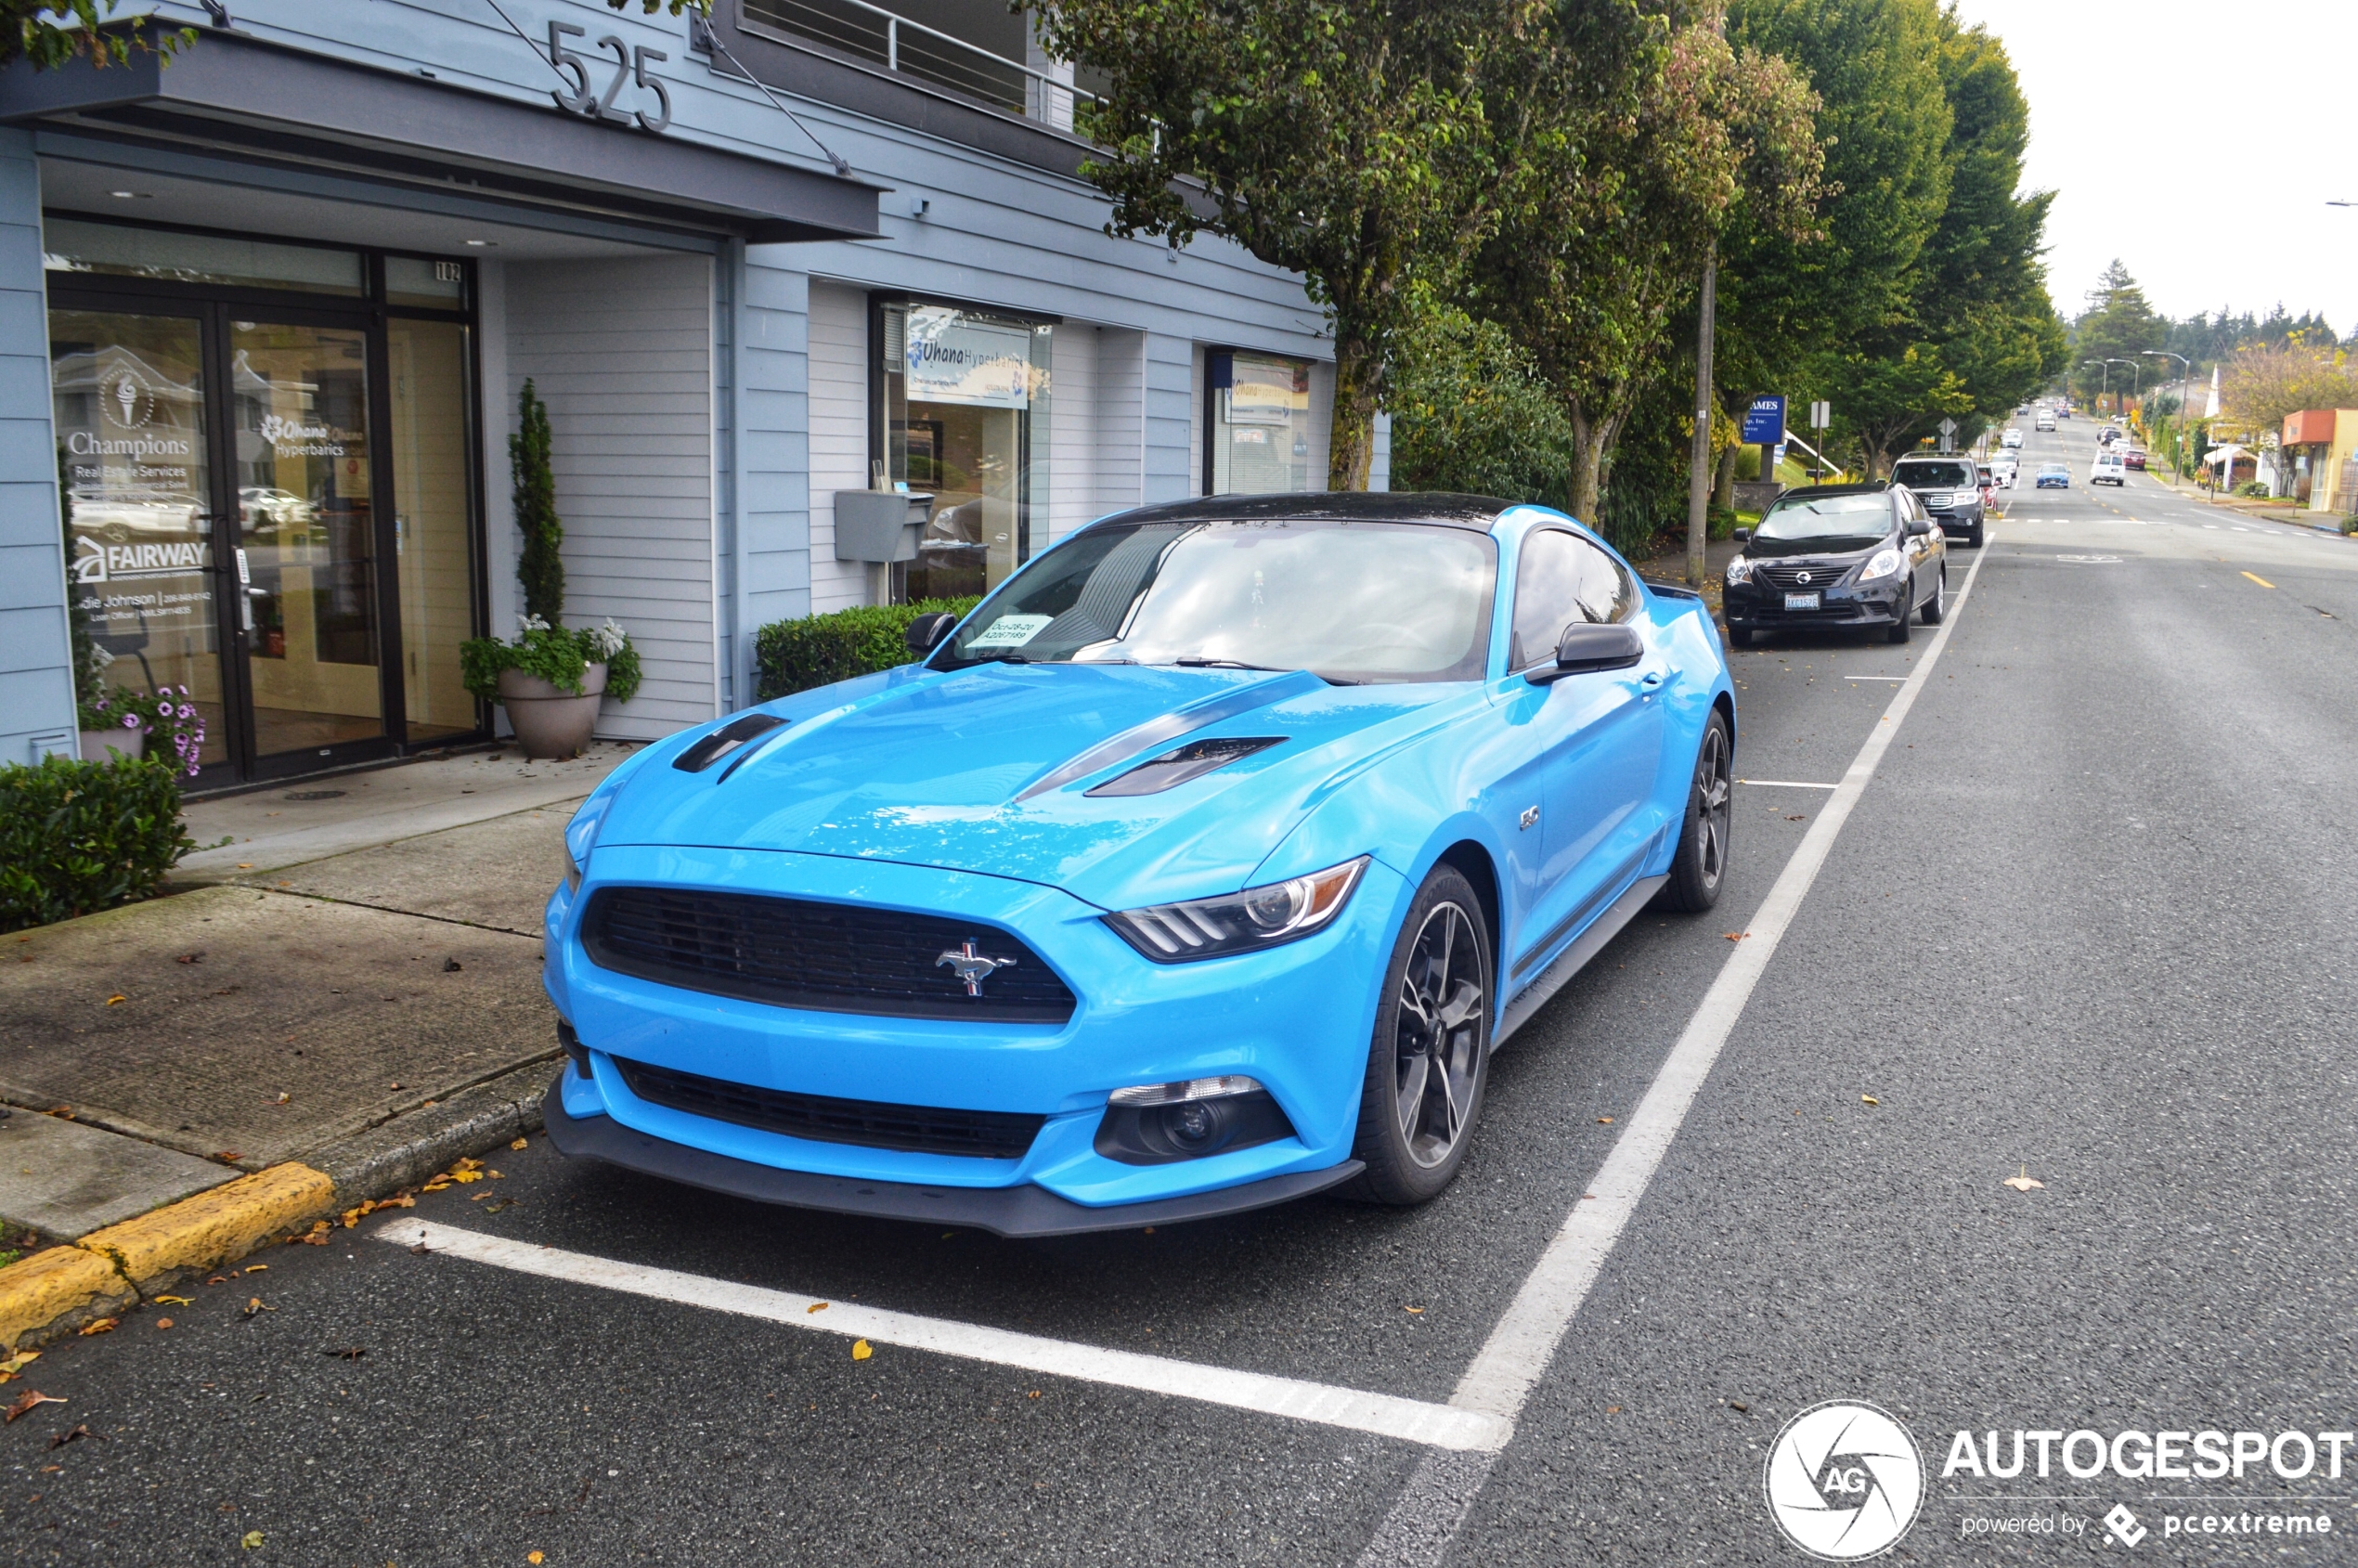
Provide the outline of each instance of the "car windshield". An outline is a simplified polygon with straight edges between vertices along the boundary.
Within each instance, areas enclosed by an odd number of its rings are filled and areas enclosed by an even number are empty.
[[[1484,674],[1496,570],[1495,544],[1486,534],[1444,525],[1290,519],[1262,522],[1116,522],[1090,528],[1048,552],[977,609],[933,665],[945,669],[982,663],[1120,663],[1311,671],[1341,683],[1478,680]]]
[[[1893,481],[1919,490],[1935,488],[1965,486],[1974,484],[1973,472],[1962,461],[1909,461],[1896,465]]]
[[[2049,475],[2066,474],[2068,471],[2064,465],[2054,464],[2043,465],[2041,471],[2041,475]]]
[[[1807,551],[1833,552],[1862,549],[1886,536],[1892,525],[1891,501],[1882,493],[1853,493],[1814,497],[1803,490],[1778,499],[1764,517],[1755,533],[1755,553],[1793,553]]]

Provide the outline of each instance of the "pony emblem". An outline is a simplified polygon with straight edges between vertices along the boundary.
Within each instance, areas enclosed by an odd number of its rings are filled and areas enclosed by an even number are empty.
[[[999,969],[1016,965],[1018,960],[988,956],[978,953],[974,939],[964,940],[959,950],[945,950],[937,957],[936,967],[949,967],[957,978],[963,982],[969,997],[979,997],[981,983]]]

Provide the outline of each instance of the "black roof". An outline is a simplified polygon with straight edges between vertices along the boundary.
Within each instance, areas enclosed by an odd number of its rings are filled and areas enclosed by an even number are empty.
[[[1289,519],[1437,524],[1487,532],[1501,513],[1522,503],[1479,496],[1444,492],[1322,492],[1211,497],[1142,506],[1116,514],[1124,523],[1273,521]]]

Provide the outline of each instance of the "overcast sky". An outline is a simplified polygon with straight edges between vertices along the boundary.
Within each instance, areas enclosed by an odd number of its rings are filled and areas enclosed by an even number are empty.
[[[2003,41],[2031,107],[2028,185],[2058,192],[2048,227],[2049,287],[2059,310],[2076,316],[2101,269],[2117,255],[2143,285],[2156,308],[2175,317],[2226,305],[2263,313],[2280,299],[2292,314],[2317,308],[2345,338],[2358,326],[2358,210],[2326,207],[2328,198],[2358,201],[2358,130],[2353,129],[2347,71],[2358,58],[2358,0],[2247,0],[2228,5],[2176,0],[1958,0],[1959,14]]]

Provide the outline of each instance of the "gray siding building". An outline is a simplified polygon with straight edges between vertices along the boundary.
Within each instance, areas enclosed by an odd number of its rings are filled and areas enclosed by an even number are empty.
[[[1071,127],[1079,83],[995,0],[720,0],[710,24],[568,0],[235,0],[227,26],[201,6],[158,6],[199,37],[173,64],[0,73],[0,761],[77,749],[71,654],[77,622],[124,685],[188,687],[209,724],[201,788],[231,786],[492,738],[499,718],[459,686],[458,642],[517,624],[508,439],[527,379],[550,408],[571,624],[621,623],[643,654],[643,690],[602,714],[602,734],[649,739],[752,701],[754,631],[767,622],[862,603],[982,591],[1059,538],[1112,509],[1189,495],[1324,486],[1332,353],[1301,282],[1225,243],[1113,239]]]

